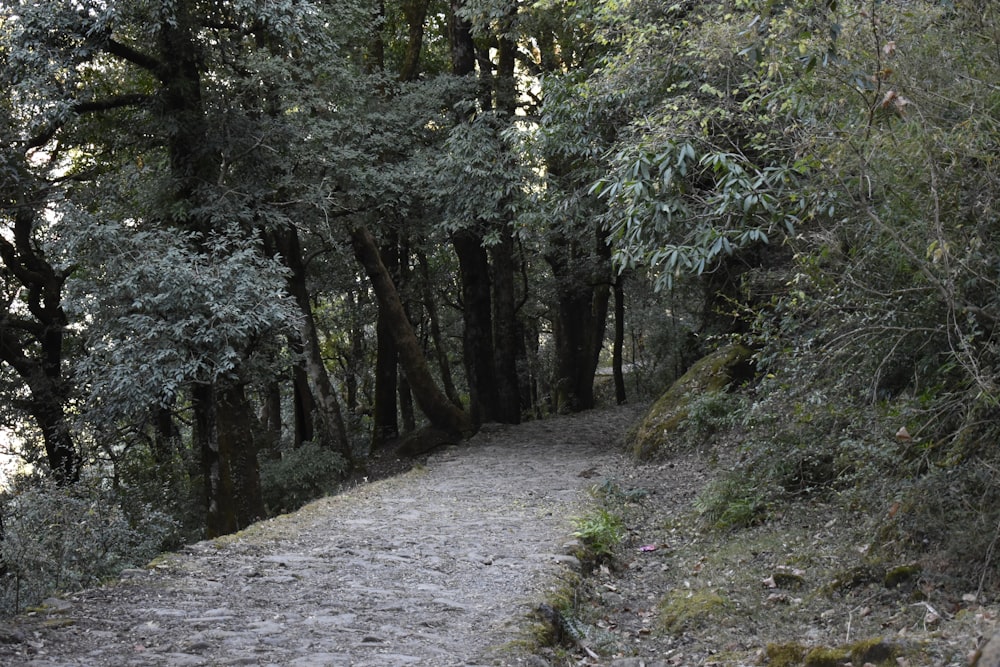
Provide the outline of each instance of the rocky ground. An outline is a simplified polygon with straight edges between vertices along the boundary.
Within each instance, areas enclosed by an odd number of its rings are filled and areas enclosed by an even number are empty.
[[[613,474],[621,459],[616,444],[635,415],[619,410],[535,422],[518,427],[488,427],[466,444],[442,450],[406,474],[357,487],[348,492],[313,503],[299,512],[261,523],[232,537],[199,543],[156,560],[149,568],[127,572],[120,582],[54,599],[32,613],[2,624],[0,631],[0,664],[7,666],[122,666],[271,665],[309,667],[349,665],[455,665],[500,664],[512,660],[526,616],[577,563],[564,546],[572,532],[571,520],[591,499],[586,490],[596,479]]]
[[[41,667],[261,665],[312,667],[350,665],[481,665],[657,667],[668,665],[835,665],[839,664],[964,665],[981,638],[994,630],[997,608],[982,591],[950,590],[935,573],[905,562],[903,569],[866,567],[865,553],[872,540],[855,520],[820,502],[789,509],[760,526],[736,532],[709,529],[697,515],[698,495],[725,464],[696,452],[641,466],[628,462],[617,445],[639,412],[621,407],[509,427],[487,427],[468,443],[436,452],[411,471],[313,503],[299,512],[261,523],[236,536],[195,544],[101,588],[70,594],[0,626],[0,665]],[[572,520],[600,510],[624,520],[623,538],[611,559],[581,563]]]
[[[735,453],[722,447],[705,453],[693,452],[643,465],[628,465],[603,484],[602,505],[624,518],[626,535],[610,561],[589,568],[575,594],[573,614],[582,639],[539,651],[551,665],[638,667],[666,667],[671,665],[805,667],[966,666],[982,642],[997,633],[998,603],[996,592],[956,584],[955,572],[967,564],[939,560],[932,551],[887,561],[878,556],[881,536],[870,519],[871,508],[858,508],[852,515],[833,499],[793,503],[776,509],[763,524],[739,529],[710,527],[700,512],[711,480],[718,479]]]

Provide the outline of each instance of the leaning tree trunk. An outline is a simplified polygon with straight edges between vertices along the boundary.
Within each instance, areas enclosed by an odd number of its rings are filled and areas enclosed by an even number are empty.
[[[393,281],[381,260],[376,242],[365,227],[356,227],[350,232],[353,249],[356,257],[365,270],[371,281],[377,298],[380,311],[384,311],[391,325],[398,350],[400,362],[406,374],[418,406],[435,427],[454,433],[463,434],[471,431],[471,423],[467,414],[454,405],[438,387],[430,371],[420,343],[406,314]]]

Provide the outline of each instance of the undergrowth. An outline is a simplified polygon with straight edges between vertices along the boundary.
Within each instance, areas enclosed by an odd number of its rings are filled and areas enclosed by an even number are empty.
[[[0,544],[2,571],[0,594],[0,615],[14,614],[52,594],[78,590],[118,575],[125,568],[143,565],[160,550],[162,544],[171,540],[179,527],[172,517],[151,506],[132,507],[121,497],[105,487],[96,479],[85,479],[70,486],[58,487],[47,481],[21,480],[22,487],[2,497],[4,538]]]
[[[838,399],[823,383],[805,384],[781,375],[762,378],[756,386],[745,388],[739,396],[723,399],[734,410],[696,409],[676,437],[692,444],[712,433],[712,452],[723,471],[699,496],[695,504],[703,523],[716,529],[737,530],[757,525],[794,508],[798,502],[828,502],[863,517],[877,537],[872,556],[889,560],[904,554],[941,563],[939,574],[970,590],[997,593],[1000,534],[1000,455],[980,449],[970,456],[957,445],[910,434],[922,432],[920,401],[909,396],[876,403]],[[711,396],[694,405],[714,406],[720,400]]]

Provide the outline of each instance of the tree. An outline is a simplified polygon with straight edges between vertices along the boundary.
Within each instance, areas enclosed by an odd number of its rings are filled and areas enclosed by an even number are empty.
[[[38,124],[39,145],[59,157],[57,164],[77,186],[72,195],[91,213],[90,220],[115,220],[82,228],[93,239],[104,235],[135,253],[126,257],[106,254],[117,246],[90,247],[88,284],[101,286],[104,303],[91,303],[86,315],[109,315],[88,336],[92,347],[120,359],[118,381],[130,372],[147,373],[131,383],[156,385],[139,395],[161,406],[186,393],[194,414],[194,437],[204,466],[211,533],[231,532],[262,516],[254,439],[255,415],[245,390],[262,358],[275,356],[275,344],[295,320],[283,296],[284,278],[256,241],[262,228],[277,211],[272,193],[252,189],[246,178],[254,157],[264,152],[263,124],[274,119],[264,108],[276,100],[260,98],[258,81],[284,74],[273,67],[301,45],[317,6],[263,7],[256,13],[241,5],[224,3],[209,8],[186,1],[163,6],[96,4],[81,8],[55,1],[21,5],[8,33],[24,109],[47,108]],[[163,356],[154,366],[129,356],[133,340],[152,337]],[[87,376],[95,402],[108,408],[109,382],[95,373]],[[89,247],[77,228],[66,227],[65,238],[82,238],[75,251]],[[268,43],[284,43],[284,52],[259,48]],[[315,38],[310,48],[320,49],[330,41]],[[144,289],[135,294],[131,278]],[[94,358],[83,370],[95,370]]]
[[[4,175],[0,193],[0,218],[5,233],[0,237],[0,258],[2,265],[3,316],[0,320],[0,357],[6,374],[12,370],[18,379],[13,392],[14,396],[26,391],[26,408],[41,433],[48,467],[56,480],[63,485],[79,479],[82,457],[73,440],[67,408],[73,386],[66,376],[64,340],[69,320],[63,307],[63,289],[71,267],[61,268],[49,258],[43,241],[48,224],[45,215],[56,215],[59,189],[54,177],[47,178],[34,175],[29,165],[30,158],[42,142],[40,137],[18,133],[8,97],[1,106],[0,167]],[[4,89],[9,89],[11,69],[4,63]]]
[[[517,5],[506,2],[497,11],[501,18],[494,26],[490,12],[484,17],[478,2],[451,2],[450,37],[452,75],[471,80],[479,63],[478,80],[468,98],[456,106],[457,123],[449,135],[437,173],[443,205],[444,223],[459,261],[464,325],[463,346],[466,375],[470,393],[470,411],[475,424],[491,421],[517,423],[520,419],[520,401],[517,374],[517,335],[513,258],[514,246],[513,216],[515,212],[519,175],[501,133],[511,122],[516,106],[512,39]],[[488,55],[488,48],[477,46],[476,40],[498,46],[496,70]]]
[[[723,3],[708,3],[694,8],[674,7],[653,20],[649,28],[626,33],[623,50],[602,73],[600,86],[621,89],[633,121],[620,135],[608,172],[591,190],[609,203],[605,223],[616,244],[616,262],[623,267],[645,266],[655,270],[659,286],[669,288],[681,275],[708,276],[717,270],[726,258],[790,232],[813,212],[811,199],[802,196],[804,179],[812,165],[808,160],[794,160],[788,119],[768,95],[767,80],[755,63],[735,52],[731,45],[739,42],[741,26],[722,20]],[[665,74],[644,87],[631,85],[651,67],[661,68]],[[636,21],[648,20],[651,7],[635,2]]]
[[[596,198],[589,190],[593,182],[603,174],[603,155],[614,136],[619,113],[616,97],[597,95],[588,83],[604,50],[595,46],[597,3],[542,3],[531,25],[539,45],[537,62],[532,63],[541,76],[540,122],[529,142],[530,153],[544,174],[532,216],[545,232],[544,258],[552,274],[555,297],[552,312],[555,353],[553,409],[574,412],[595,407],[593,383],[604,341],[611,284],[611,248],[599,220],[600,208]]]

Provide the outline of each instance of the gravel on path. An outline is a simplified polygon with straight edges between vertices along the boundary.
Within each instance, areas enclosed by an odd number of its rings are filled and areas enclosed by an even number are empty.
[[[156,560],[150,568],[126,572],[119,582],[52,600],[46,610],[0,624],[0,665],[40,667],[271,665],[295,667],[505,664],[504,644],[516,640],[528,614],[575,559],[562,548],[572,533],[571,517],[584,511],[593,477],[612,476],[623,463],[618,442],[637,414],[625,408],[600,410],[508,427],[489,426],[463,445],[442,450],[411,472],[312,503],[298,512],[262,522],[235,536],[195,544]]]

